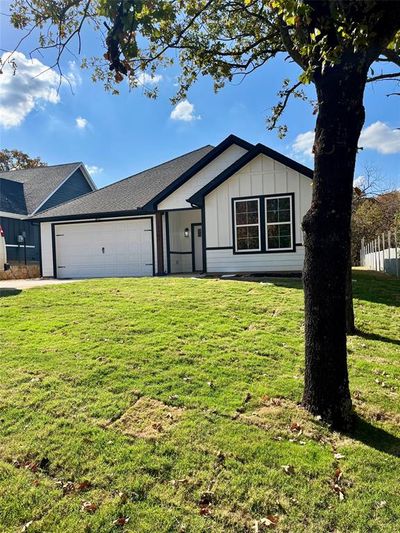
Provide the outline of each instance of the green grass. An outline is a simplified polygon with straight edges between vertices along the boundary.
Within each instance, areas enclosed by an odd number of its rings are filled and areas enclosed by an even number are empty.
[[[399,282],[364,272],[356,272],[354,285],[356,316],[359,334],[348,339],[351,387],[359,422],[351,436],[331,432],[297,406],[302,394],[303,366],[303,296],[300,280],[269,280],[265,283],[164,278],[89,281],[30,290],[0,299],[0,532],[16,532],[29,522],[28,532],[110,532],[122,529],[112,523],[121,516],[130,518],[123,531],[141,532],[247,532],[268,529],[262,519],[269,516],[280,532],[398,532],[400,528],[400,428],[399,397],[400,388]],[[135,437],[124,432],[122,421],[131,408],[142,418],[141,423],[160,433],[158,438]],[[164,432],[163,406],[149,399],[180,408],[180,417]],[[81,509],[85,501],[97,506],[93,513]],[[91,486],[78,485],[87,480]]]

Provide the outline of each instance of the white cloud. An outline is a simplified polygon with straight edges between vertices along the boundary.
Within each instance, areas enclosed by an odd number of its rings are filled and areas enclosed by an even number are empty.
[[[79,129],[85,129],[88,125],[89,124],[87,119],[84,118],[80,116],[75,119],[76,125]]]
[[[368,149],[376,150],[379,153],[385,155],[389,154],[400,153],[400,129],[394,129],[379,120],[362,130],[359,141],[359,146]],[[297,136],[293,144],[293,150],[295,154],[312,157],[312,148],[314,141],[314,131],[308,131]]]
[[[146,86],[156,85],[158,83],[163,79],[162,75],[157,74],[151,75],[145,72],[141,72],[136,78],[139,85]]]
[[[60,80],[58,73],[45,65],[36,59],[30,59],[20,52],[14,52],[12,58],[16,66],[15,74],[13,67],[7,60],[11,54],[6,52],[1,56],[2,66],[2,74],[0,74],[0,123],[3,127],[7,128],[19,126],[30,112],[40,104],[47,103],[57,104],[60,100],[60,96],[58,91]]]
[[[400,153],[400,130],[391,128],[386,124],[380,121],[377,121],[363,130],[360,137],[359,144],[361,147],[375,150],[382,154],[389,154]]]
[[[82,84],[82,78],[79,69],[75,61],[69,61],[68,64],[69,70],[65,75],[72,89],[75,89],[77,86]]]
[[[93,175],[98,174],[102,172],[103,172],[103,168],[95,165],[87,165],[86,168],[88,170],[89,174]]]
[[[189,101],[185,99],[181,102],[177,104],[170,114],[170,118],[173,120],[177,120],[181,121],[188,122],[201,119],[200,115],[195,115],[194,110],[195,112],[194,105],[189,102]]]
[[[312,149],[314,141],[314,131],[307,131],[307,132],[299,134],[296,138],[293,144],[293,149],[296,154],[306,155],[307,156],[312,157]]]
[[[353,180],[353,186],[362,189],[366,184],[366,180],[365,176],[359,176]]]

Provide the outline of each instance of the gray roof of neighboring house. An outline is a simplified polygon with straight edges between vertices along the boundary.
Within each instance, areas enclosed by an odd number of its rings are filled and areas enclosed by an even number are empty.
[[[0,179],[9,180],[23,184],[24,197],[26,208],[25,214],[32,214],[74,171],[83,164],[80,162],[48,166],[25,169],[0,172]],[[20,213],[20,211],[10,211],[13,212]],[[3,196],[3,189],[1,193]]]
[[[110,215],[114,213],[127,213],[140,210],[161,192],[212,150],[212,146],[208,145],[151,168],[97,190],[84,195],[37,214],[34,218],[38,219],[75,217],[79,215]]]

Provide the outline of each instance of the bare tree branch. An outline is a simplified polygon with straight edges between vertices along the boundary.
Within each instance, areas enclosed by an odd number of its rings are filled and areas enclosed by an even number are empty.
[[[400,75],[400,72],[397,72],[393,73],[388,73],[375,76],[372,77],[367,79],[367,83],[369,83],[377,81],[400,81],[397,79]]]

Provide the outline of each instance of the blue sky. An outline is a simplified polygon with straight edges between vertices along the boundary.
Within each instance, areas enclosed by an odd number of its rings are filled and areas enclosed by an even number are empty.
[[[234,133],[254,143],[261,142],[312,167],[310,152],[315,119],[308,104],[294,100],[287,108],[284,119],[290,130],[284,140],[266,129],[266,118],[277,99],[276,94],[284,77],[296,78],[297,69],[280,57],[245,79],[228,85],[217,94],[213,92],[211,79],[203,78],[189,91],[188,102],[175,108],[168,99],[175,93],[176,68],[159,72],[159,96],[157,100],[150,100],[144,96],[141,88],[131,91],[122,83],[119,97],[105,92],[101,83],[92,83],[90,73],[79,68],[80,59],[67,54],[63,57],[63,69],[72,82],[73,90],[65,83],[57,94],[57,73],[50,71],[37,76],[53,59],[49,56],[35,55],[36,63],[32,64],[27,58],[34,45],[34,40],[26,40],[15,57],[18,66],[15,76],[6,68],[0,78],[0,125],[1,147],[21,149],[33,156],[39,156],[50,164],[82,160],[91,171],[97,185],[102,186],[206,144],[216,144],[229,134]],[[374,166],[383,178],[382,186],[400,188],[400,98],[385,96],[394,86],[385,82],[367,88],[365,97],[366,115],[365,127],[360,144],[365,148],[358,156],[356,176],[364,175],[366,166]],[[13,50],[21,34],[9,27],[6,17],[0,16],[2,50]],[[84,37],[84,54],[102,53],[97,35],[88,31]]]

